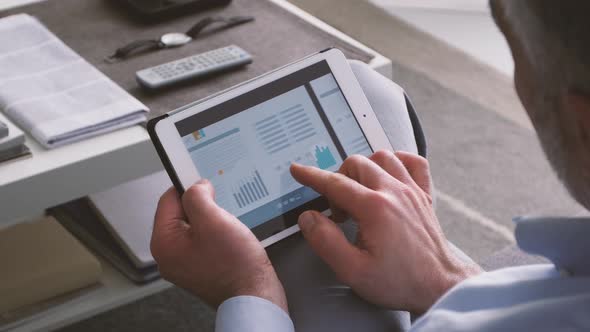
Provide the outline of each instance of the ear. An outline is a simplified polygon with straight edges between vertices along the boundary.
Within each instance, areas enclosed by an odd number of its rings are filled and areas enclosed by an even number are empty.
[[[590,143],[590,96],[577,92],[571,91],[566,93],[563,99],[563,108],[568,113],[572,120],[574,120],[575,130],[578,131],[585,143]]]

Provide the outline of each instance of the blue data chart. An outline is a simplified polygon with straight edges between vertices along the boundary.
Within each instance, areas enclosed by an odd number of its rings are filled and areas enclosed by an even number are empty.
[[[335,157],[330,150],[329,147],[325,146],[319,147],[321,146],[316,146],[315,149],[315,156],[316,162],[319,168],[325,170],[337,164]]]
[[[268,196],[269,194],[268,190],[259,173],[257,169],[252,175],[246,178],[241,180],[238,185],[234,187],[233,193],[233,197],[239,208],[243,208]]]

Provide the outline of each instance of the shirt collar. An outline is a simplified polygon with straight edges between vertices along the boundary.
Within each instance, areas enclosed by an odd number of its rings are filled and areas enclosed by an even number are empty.
[[[566,271],[572,275],[590,275],[590,218],[560,218],[542,217],[538,218],[524,217],[518,217],[514,219],[516,225],[515,236],[519,247],[524,251],[533,254],[544,256],[553,262],[558,269]]]

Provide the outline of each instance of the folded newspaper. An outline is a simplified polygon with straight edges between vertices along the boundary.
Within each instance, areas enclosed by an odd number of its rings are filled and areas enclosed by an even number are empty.
[[[0,19],[0,78],[0,110],[47,148],[52,148],[86,138],[143,122],[149,109],[133,97],[77,54],[40,23],[37,19],[26,14],[17,14]]]

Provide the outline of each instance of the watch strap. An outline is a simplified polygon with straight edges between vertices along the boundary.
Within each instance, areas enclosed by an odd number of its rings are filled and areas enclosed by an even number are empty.
[[[106,61],[113,62],[124,59],[133,54],[163,48],[163,46],[159,40],[137,40],[117,49],[114,54],[108,57]]]
[[[235,16],[230,18],[218,17],[207,17],[201,20],[191,27],[186,34],[193,39],[204,34],[205,29],[215,24],[222,23],[219,25],[206,30],[207,33],[214,33],[223,30],[246,23],[256,20],[251,16]],[[149,39],[147,40],[140,40],[132,42],[116,50],[115,53],[105,59],[106,62],[113,63],[125,59],[131,55],[152,50],[160,49],[167,47],[161,40],[153,39]]]
[[[251,16],[235,16],[230,18],[218,17],[208,17],[201,20],[191,27],[185,34],[189,36],[194,39],[198,36],[202,34],[205,29],[210,26],[217,23],[221,23],[221,25],[211,29],[207,32],[211,33],[223,30],[239,25],[250,22],[255,20],[255,18]]]

